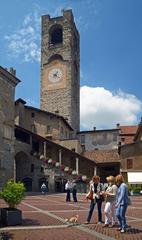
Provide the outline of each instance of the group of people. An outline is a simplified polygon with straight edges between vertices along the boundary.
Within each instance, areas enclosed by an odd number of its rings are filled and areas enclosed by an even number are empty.
[[[129,201],[128,194],[128,190],[127,186],[124,182],[122,175],[117,175],[116,177],[112,176],[110,176],[106,178],[108,185],[109,186],[105,189],[104,190],[99,177],[100,176],[94,176],[90,184],[90,188],[89,192],[86,197],[86,198],[91,200],[90,207],[86,223],[87,224],[90,222],[95,205],[97,205],[98,213],[98,224],[102,223],[102,202],[105,201],[105,206],[104,210],[105,220],[103,227],[114,227],[116,222],[116,218],[118,219],[120,226],[118,229],[121,233],[124,233],[126,229],[127,225],[126,224],[126,218],[125,216],[128,204],[128,199]]]
[[[73,201],[76,202],[77,202],[77,188],[76,181],[75,180],[71,181],[68,180],[66,184],[65,183],[66,197],[66,202],[70,202],[71,200],[71,194],[72,192]]]

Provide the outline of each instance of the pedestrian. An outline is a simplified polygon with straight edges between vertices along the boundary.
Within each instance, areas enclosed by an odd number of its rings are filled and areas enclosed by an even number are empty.
[[[105,216],[105,223],[103,227],[113,227],[115,226],[116,216],[115,206],[116,202],[116,196],[118,188],[115,183],[115,179],[114,176],[110,176],[106,178],[108,185],[108,186],[105,192],[105,200],[106,202],[104,210]],[[110,222],[110,214],[112,218]],[[111,222],[111,226],[110,224]]]
[[[116,215],[119,221],[120,226],[118,230],[122,233],[124,233],[126,230],[127,225],[126,222],[126,216],[125,218],[127,208],[128,206],[128,190],[127,186],[124,182],[123,176],[121,175],[117,175],[115,179],[116,183],[116,184],[118,187],[118,189],[116,201]]]
[[[70,203],[70,196],[71,188],[71,184],[69,180],[68,180],[66,184],[65,183],[66,196],[66,202],[68,202],[69,201]]]
[[[77,202],[77,185],[75,180],[73,180],[72,183],[72,194],[74,202]]]
[[[92,179],[91,183],[90,184],[90,190],[86,197],[86,198],[91,200],[90,207],[88,215],[87,220],[85,223],[85,224],[89,224],[91,219],[94,208],[97,203],[98,215],[98,224],[102,223],[102,212],[101,208],[102,208],[103,197],[103,193],[102,184],[100,182],[100,177],[98,176],[94,176]]]
[[[41,186],[41,192],[44,196],[46,194],[47,188],[45,183],[43,182]]]

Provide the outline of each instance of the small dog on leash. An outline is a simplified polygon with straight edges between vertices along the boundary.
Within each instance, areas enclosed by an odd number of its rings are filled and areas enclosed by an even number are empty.
[[[79,215],[76,215],[70,218],[66,219],[65,218],[65,223],[72,223],[73,225],[78,223]]]

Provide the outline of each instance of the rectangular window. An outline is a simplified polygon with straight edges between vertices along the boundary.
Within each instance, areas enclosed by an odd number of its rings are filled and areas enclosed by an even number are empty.
[[[51,126],[49,125],[47,125],[47,133],[50,133],[51,129]]]
[[[132,169],[133,167],[133,159],[127,159],[127,169]]]
[[[75,148],[70,149],[74,152],[75,152]]]
[[[81,135],[81,144],[85,144],[85,135]]]
[[[33,118],[35,117],[35,113],[33,111],[31,114],[32,119]]]
[[[32,124],[31,127],[31,131],[34,133],[36,133],[36,128],[35,124]]]
[[[64,131],[63,128],[64,127],[61,127],[61,131],[62,135]]]

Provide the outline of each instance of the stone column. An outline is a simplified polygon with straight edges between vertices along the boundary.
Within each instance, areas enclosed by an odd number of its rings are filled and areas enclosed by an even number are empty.
[[[30,135],[30,145],[32,149],[32,135]]]
[[[46,156],[46,140],[44,143],[43,150],[43,154],[45,158]]]
[[[94,175],[97,175],[97,168],[98,167],[94,166]]]
[[[76,171],[78,175],[79,169],[79,158],[76,158]]]
[[[59,153],[59,161],[61,167],[62,161],[62,150],[60,148]]]

